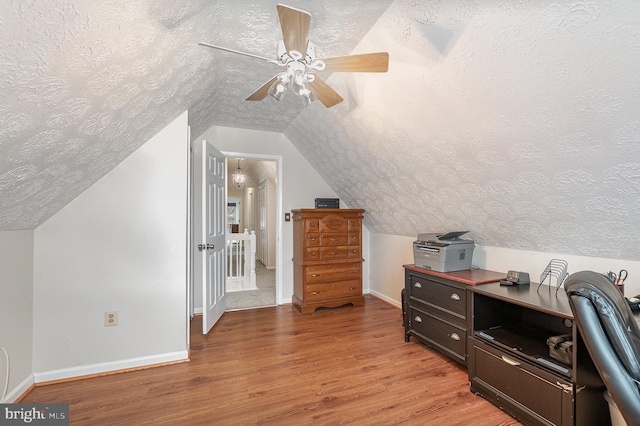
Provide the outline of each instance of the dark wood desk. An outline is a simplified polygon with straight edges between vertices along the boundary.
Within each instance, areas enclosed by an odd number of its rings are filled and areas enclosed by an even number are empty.
[[[417,267],[413,265],[404,265],[405,271],[405,294],[403,306],[405,333],[405,341],[409,343],[411,335],[465,366],[467,365],[467,332],[469,325],[467,318],[469,296],[467,289],[471,287],[480,286],[505,278],[506,273],[478,269],[474,269],[451,272],[439,272]]]
[[[605,387],[589,355],[575,323],[566,293],[562,287],[558,291],[545,285],[538,288],[538,284],[512,287],[495,283],[471,288],[468,368],[471,391],[481,395],[526,424],[554,425],[609,425],[610,419],[607,404],[603,397]],[[546,339],[551,336],[567,334],[573,343],[572,362],[567,364],[550,357]]]

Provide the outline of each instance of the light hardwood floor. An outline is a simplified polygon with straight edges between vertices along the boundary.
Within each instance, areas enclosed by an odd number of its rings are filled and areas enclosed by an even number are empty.
[[[302,316],[290,305],[250,310],[227,312],[207,336],[200,335],[200,316],[192,321],[191,362],[37,387],[21,402],[54,403],[69,403],[71,425],[248,425],[257,424],[302,425],[312,424],[325,425],[345,424],[364,425],[520,425],[517,421],[482,398],[470,393],[466,369],[415,341],[405,342],[400,309],[367,295],[365,307],[346,307],[316,311],[314,315]]]

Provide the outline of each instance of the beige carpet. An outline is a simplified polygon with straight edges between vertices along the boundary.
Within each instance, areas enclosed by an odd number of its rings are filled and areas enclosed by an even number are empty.
[[[275,282],[275,269],[267,269],[261,262],[256,261],[256,283],[258,290],[239,291],[227,292],[226,311],[257,308],[276,305]]]

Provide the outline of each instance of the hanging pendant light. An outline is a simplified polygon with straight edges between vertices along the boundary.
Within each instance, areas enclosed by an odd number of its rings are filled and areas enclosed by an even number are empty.
[[[232,187],[238,189],[244,189],[245,187],[245,176],[240,167],[239,160],[238,158],[238,165],[235,171],[232,175]]]

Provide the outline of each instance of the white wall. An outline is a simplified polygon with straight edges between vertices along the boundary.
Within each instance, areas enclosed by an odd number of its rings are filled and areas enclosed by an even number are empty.
[[[188,142],[187,113],[185,112],[94,185],[35,230],[34,283],[34,366],[36,382],[187,358],[187,259],[186,255],[187,221]],[[104,327],[104,311],[119,311],[119,326]]]
[[[640,261],[621,260],[595,257],[579,256],[556,253],[519,250],[487,246],[477,246],[474,251],[474,264],[484,269],[500,271],[515,270],[528,272],[532,282],[539,282],[541,274],[552,259],[559,259],[567,261],[569,274],[585,270],[603,273],[610,271],[617,273],[622,269],[626,269],[630,276],[625,283],[625,295],[629,297],[640,293]]]
[[[416,238],[375,233],[370,233],[369,243],[370,257],[369,267],[370,277],[370,293],[387,301],[397,306],[400,306],[401,291],[404,286],[404,264],[414,264],[412,243]]]
[[[568,272],[572,273],[584,270],[590,270],[603,273],[610,271],[617,272],[623,268],[629,271],[629,278],[625,284],[625,296],[631,296],[640,294],[640,262],[626,261],[611,259],[529,251],[486,246],[476,245],[473,256],[473,265],[485,269],[503,272],[510,270],[517,270],[529,273],[532,282],[539,282],[541,273],[552,259],[561,259],[568,262]],[[370,250],[371,264],[370,279],[371,293],[380,297],[400,307],[400,294],[404,284],[404,270],[401,265],[414,263],[413,248],[412,244],[416,237],[409,237],[374,233],[370,233]]]
[[[10,366],[8,388],[6,397],[1,402],[12,402],[30,387],[33,382],[32,376],[33,330],[33,256],[34,234],[32,230],[0,232],[0,344],[8,353]],[[4,354],[0,350],[0,399],[6,382],[6,362]]]
[[[289,212],[293,209],[300,208],[314,208],[315,198],[337,197],[334,192],[293,145],[286,136],[280,133],[214,126],[198,138],[210,141],[216,148],[224,152],[242,153],[282,157],[282,213]],[[283,236],[282,247],[283,255],[281,273],[283,284],[282,303],[290,303],[293,292],[293,247],[292,222],[284,222],[283,217],[278,217],[277,221],[281,223]],[[363,256],[367,261],[368,249],[364,244],[368,237],[368,232],[365,228],[363,232]],[[368,282],[365,278],[363,284],[365,293],[368,289]],[[365,269],[369,263],[365,261]]]

